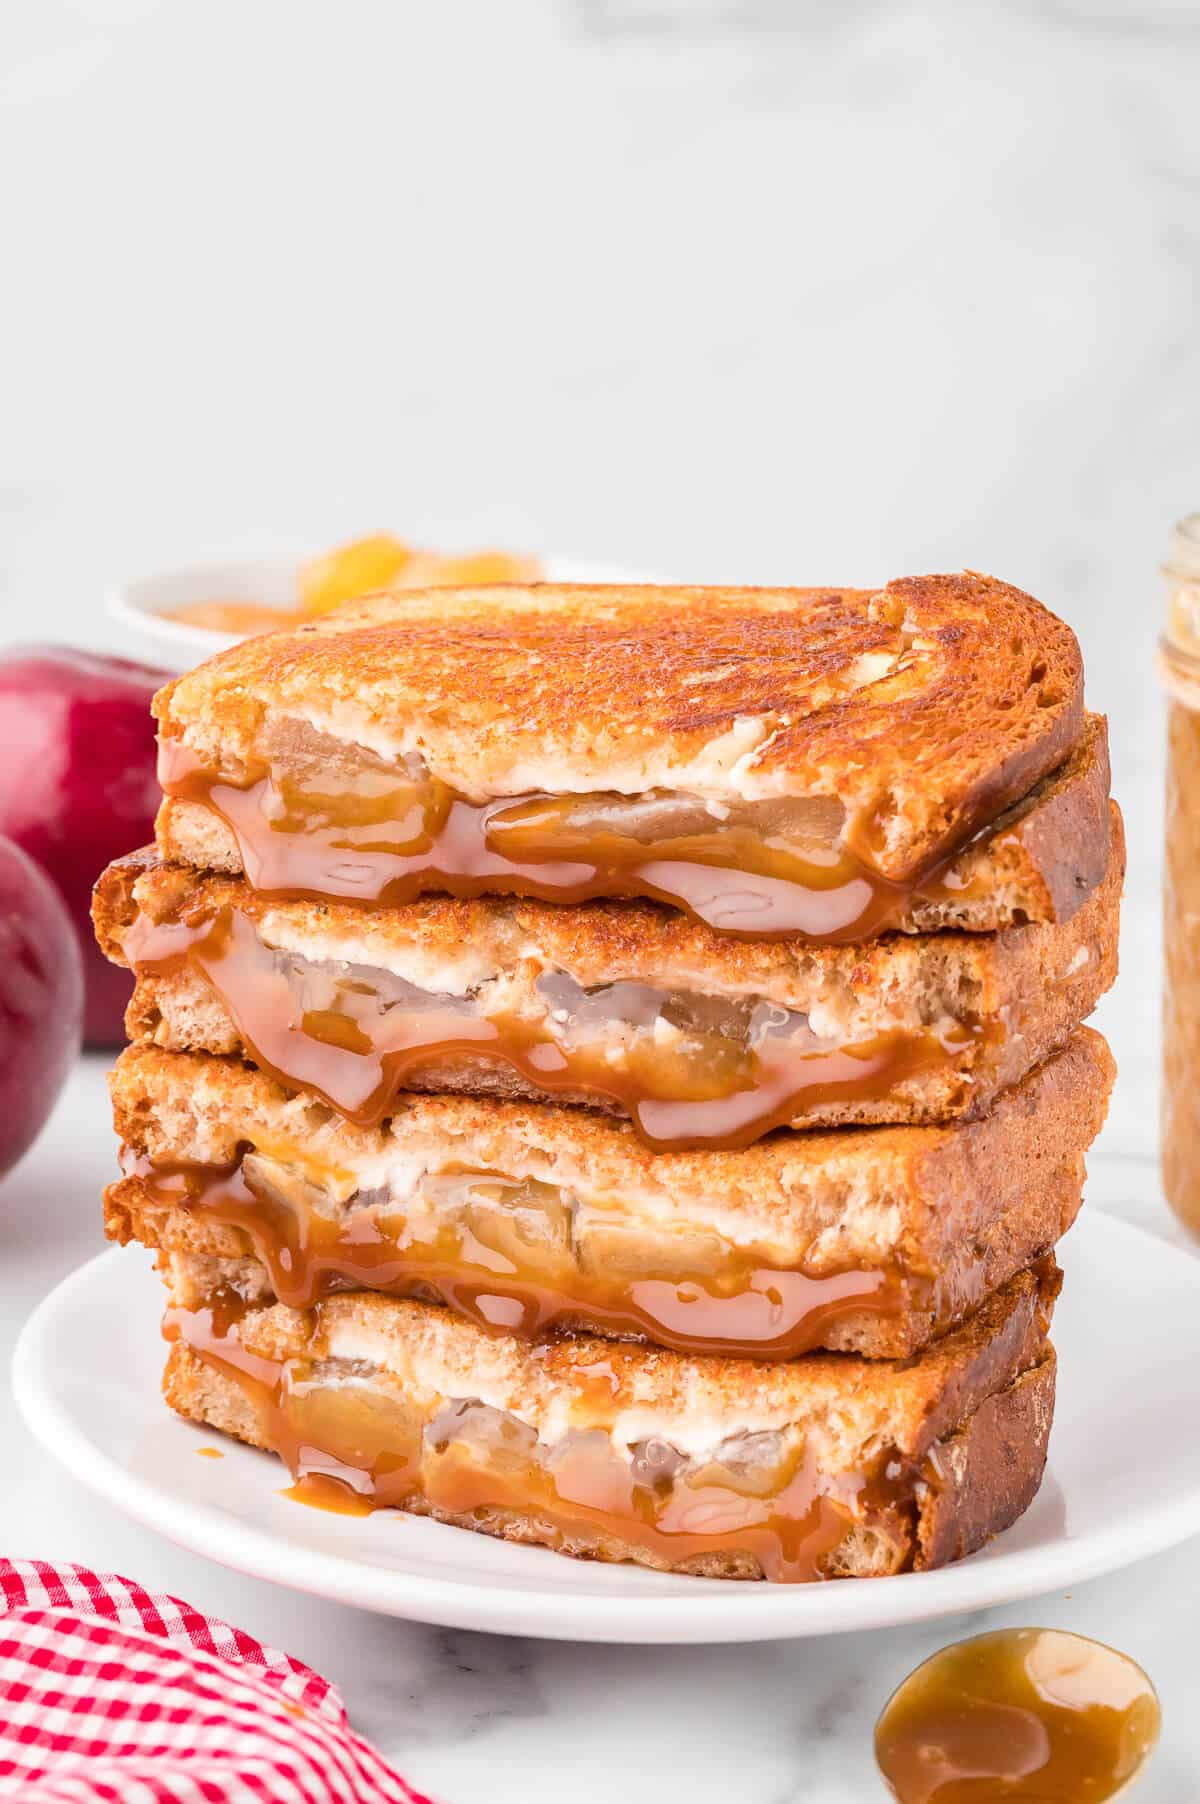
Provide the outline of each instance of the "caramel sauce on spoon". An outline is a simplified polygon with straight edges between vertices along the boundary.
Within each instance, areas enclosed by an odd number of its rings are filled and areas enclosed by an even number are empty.
[[[916,1668],[892,1695],[876,1724],[875,1749],[877,1764],[899,1804],[1084,1804],[1099,1804],[1120,1794],[1149,1761],[1160,1732],[1160,1706],[1150,1679],[1131,1658],[1104,1644],[1060,1629],[1007,1629],[950,1645]]]

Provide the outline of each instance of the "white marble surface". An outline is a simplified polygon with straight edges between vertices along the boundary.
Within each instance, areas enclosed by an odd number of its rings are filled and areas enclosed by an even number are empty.
[[[0,305],[0,642],[41,635],[110,644],[98,601],[109,576],[193,556],[304,550],[377,523],[448,541],[499,539],[691,578],[872,581],[902,571],[973,564],[1023,583],[1071,618],[1085,644],[1092,701],[1112,714],[1116,790],[1126,805],[1133,856],[1121,986],[1102,1014],[1123,1071],[1095,1166],[1092,1198],[1169,1232],[1154,1180],[1161,728],[1151,664],[1160,600],[1157,566],[1171,519],[1200,502],[1197,334],[1200,28],[1191,0],[1029,0],[1009,6],[774,0],[462,0],[416,8],[378,0],[215,0],[186,9],[143,0],[9,0],[0,7],[0,208],[6,269]],[[951,1630],[755,1650],[628,1652],[485,1640],[356,1616],[238,1579],[130,1528],[65,1480],[29,1443],[1,1405],[0,1548],[116,1566],[234,1616],[342,1681],[355,1717],[425,1788],[457,1804],[543,1796],[846,1801],[872,1797],[868,1728],[892,1681]],[[83,1068],[40,1146],[0,1190],[0,1332],[7,1343],[33,1300],[99,1244],[97,1192],[112,1168],[99,1072]],[[1200,1722],[1192,1705],[1198,1543],[1116,1578],[1006,1614],[1079,1626],[1141,1656],[1165,1693],[1167,1738],[1143,1798],[1200,1796]]]

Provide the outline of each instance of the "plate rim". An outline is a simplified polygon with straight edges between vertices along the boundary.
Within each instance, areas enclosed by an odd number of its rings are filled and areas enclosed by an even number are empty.
[[[895,1627],[1007,1604],[1087,1582],[1180,1544],[1200,1532],[1200,1484],[1068,1544],[1058,1540],[974,1563],[971,1559],[928,1573],[907,1573],[853,1584],[814,1586],[734,1586],[718,1580],[679,1579],[689,1590],[639,1599],[635,1592],[565,1592],[515,1581],[477,1587],[468,1573],[461,1581],[298,1546],[204,1502],[182,1498],[127,1468],[86,1432],[54,1390],[48,1353],[58,1325],[117,1270],[129,1270],[127,1251],[113,1247],[71,1271],[37,1304],[20,1331],[12,1359],[11,1382],[19,1413],[36,1442],[87,1489],[178,1546],[245,1574],[379,1614],[455,1628],[549,1639],[634,1645],[757,1642]],[[1168,1262],[1192,1261],[1200,1287],[1200,1261],[1139,1225],[1095,1208],[1086,1219],[1088,1238],[1111,1236],[1115,1258],[1122,1241],[1149,1245]],[[451,1535],[465,1532],[447,1525],[428,1524]],[[599,1577],[608,1569],[598,1562],[589,1569]]]

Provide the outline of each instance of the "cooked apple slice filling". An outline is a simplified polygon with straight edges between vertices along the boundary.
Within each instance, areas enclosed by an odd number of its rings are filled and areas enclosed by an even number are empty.
[[[762,938],[784,933],[820,941],[853,940],[902,916],[914,884],[890,882],[872,867],[873,849],[834,796],[724,801],[656,787],[640,793],[543,793],[474,798],[457,792],[429,773],[415,754],[390,761],[293,720],[283,723],[236,775],[227,776],[170,736],[161,744],[159,776],[169,799],[215,812],[232,835],[250,883],[265,893],[392,905],[433,890],[462,896],[503,893],[574,902],[602,896],[644,896],[685,908],[720,931]]]
[[[824,1472],[796,1428],[717,1435],[712,1446],[690,1453],[657,1436],[627,1442],[601,1406],[588,1422],[586,1365],[578,1374],[574,1412],[580,1419],[547,1436],[515,1413],[474,1397],[439,1396],[363,1359],[303,1358],[275,1362],[273,1382],[265,1376],[271,1362],[243,1356],[236,1341],[215,1337],[203,1327],[204,1311],[172,1310],[169,1330],[245,1388],[263,1442],[283,1457],[297,1481],[289,1496],[330,1508],[359,1510],[391,1506],[422,1510],[502,1532],[508,1522],[537,1519],[539,1541],[583,1553],[602,1550],[609,1539],[642,1548],[667,1567],[735,1552],[752,1558],[766,1577],[793,1582],[815,1579],[854,1523],[886,1522],[909,1505],[918,1474],[914,1463],[891,1460],[883,1448],[861,1465]]]
[[[770,1246],[752,1240],[740,1245],[710,1224],[680,1220],[661,1210],[524,1175],[458,1169],[417,1172],[356,1189],[352,1175],[314,1175],[298,1162],[250,1148],[235,1171],[213,1167],[157,1168],[147,1161],[131,1161],[159,1204],[201,1213],[244,1234],[267,1269],[276,1296],[299,1308],[340,1290],[362,1288],[441,1301],[481,1325],[534,1338],[548,1332],[590,1327],[618,1339],[643,1338],[680,1350],[788,1357],[820,1343],[832,1323],[859,1310],[884,1315],[911,1306],[922,1279],[875,1264],[868,1269],[825,1262],[782,1264]]]
[[[271,944],[277,925],[227,901],[188,918],[134,922],[124,948],[139,975],[177,977],[182,966],[211,990],[250,1059],[291,1089],[314,1092],[351,1120],[372,1127],[389,1115],[404,1089],[460,1089],[532,1095],[593,1104],[630,1117],[642,1139],[656,1151],[687,1147],[738,1148],[774,1129],[859,1104],[904,1107],[906,1085],[932,1071],[955,1082],[981,1030],[947,1015],[897,1019],[886,1003],[860,1002],[844,976],[826,986],[808,1012],[753,993],[715,993],[626,979],[590,984],[526,951],[460,990],[429,987],[398,971],[360,959],[317,956],[305,946]]]

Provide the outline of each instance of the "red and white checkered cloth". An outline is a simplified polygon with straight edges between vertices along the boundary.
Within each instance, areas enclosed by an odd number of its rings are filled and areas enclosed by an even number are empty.
[[[306,1666],[172,1597],[152,1594],[128,1580],[79,1567],[0,1559],[0,1799],[19,1799],[21,1804],[427,1804],[351,1729],[338,1691]]]

